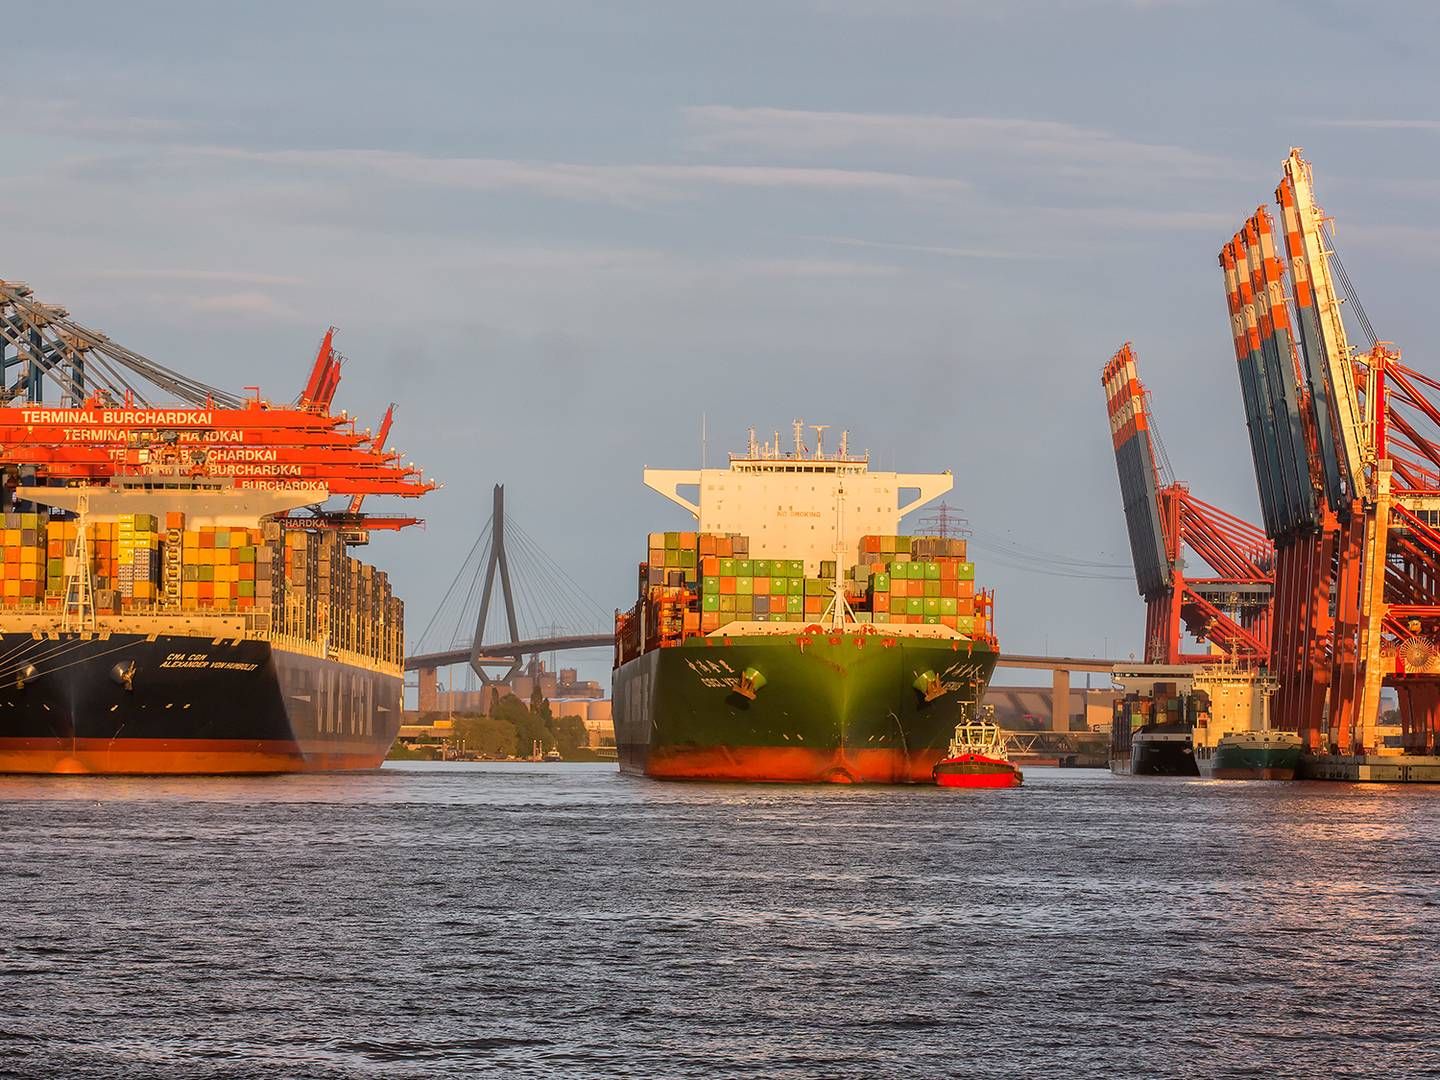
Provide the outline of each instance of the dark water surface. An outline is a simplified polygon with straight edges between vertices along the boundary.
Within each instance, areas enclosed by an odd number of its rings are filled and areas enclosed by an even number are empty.
[[[611,766],[402,764],[368,775],[236,779],[0,778],[0,1071],[18,1075],[403,1077],[439,1075],[870,1076],[1259,1076],[1414,1075],[1440,1068],[1440,789],[1120,779],[1101,772],[1031,769],[1020,791],[671,785],[619,777]]]

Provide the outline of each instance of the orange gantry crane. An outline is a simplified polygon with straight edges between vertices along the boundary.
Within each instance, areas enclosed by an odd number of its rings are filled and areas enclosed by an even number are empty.
[[[1272,715],[1276,726],[1299,732],[1312,752],[1365,756],[1380,751],[1376,732],[1382,684],[1398,690],[1404,753],[1440,753],[1440,408],[1440,382],[1402,363],[1399,351],[1378,340],[1337,256],[1324,214],[1315,203],[1311,166],[1292,148],[1276,193],[1284,245],[1265,206],[1258,208],[1220,253],[1242,394],[1266,534],[1275,544],[1275,602],[1270,653],[1278,687]],[[1351,346],[1336,280],[1353,321],[1371,342],[1367,353]]]
[[[358,430],[350,416],[330,412],[344,360],[334,348],[334,327],[325,333],[305,388],[294,403],[273,405],[258,394],[246,399],[194,380],[128,349],[71,319],[65,309],[39,301],[25,284],[0,280],[0,466],[27,482],[104,482],[115,476],[166,472],[232,478],[236,486],[271,489],[324,487],[331,495],[351,498],[345,511],[326,511],[321,506],[286,520],[292,525],[357,531],[401,528],[418,522],[414,517],[363,515],[360,504],[367,495],[421,496],[436,486],[386,445],[395,406],[388,410],[377,434]],[[47,404],[47,391],[54,391],[58,400]]]
[[[1274,550],[1261,529],[1192,495],[1187,486],[1162,474],[1163,447],[1159,454],[1146,390],[1138,375],[1137,359],[1131,344],[1126,342],[1105,365],[1102,375],[1137,586],[1146,603],[1144,662],[1170,665],[1224,660],[1251,667],[1268,660]],[[1211,574],[1192,576],[1187,574],[1186,553],[1208,565]],[[1183,630],[1206,648],[1203,652],[1186,652]]]

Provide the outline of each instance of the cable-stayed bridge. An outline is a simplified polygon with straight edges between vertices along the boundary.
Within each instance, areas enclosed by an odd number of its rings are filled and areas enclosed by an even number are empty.
[[[544,552],[537,541],[512,518],[506,516],[503,485],[495,485],[492,514],[406,660],[405,669],[420,671],[422,697],[427,684],[433,688],[438,669],[464,663],[487,685],[518,675],[527,659],[549,653],[613,648],[613,612],[607,611]]]

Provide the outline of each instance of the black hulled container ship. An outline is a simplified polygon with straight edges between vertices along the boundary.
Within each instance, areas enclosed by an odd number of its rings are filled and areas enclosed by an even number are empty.
[[[416,519],[363,514],[360,503],[367,494],[420,495],[434,487],[384,448],[391,413],[374,435],[329,410],[341,361],[327,332],[305,389],[295,403],[274,407],[257,396],[244,401],[182,377],[75,324],[54,325],[56,309],[34,303],[26,286],[0,281],[0,315],[26,330],[21,343],[52,338],[70,343],[66,364],[42,364],[24,347],[3,353],[7,366],[20,365],[19,400],[0,406],[0,503],[5,508],[0,547],[0,772],[167,775],[373,769],[385,758],[402,720],[404,605],[393,595],[386,574],[348,554],[374,530],[405,527]],[[180,405],[155,406],[134,393],[147,380],[183,397]],[[125,369],[125,394],[94,374]],[[65,392],[59,407],[40,401],[46,383]],[[345,510],[328,511],[324,504],[335,495],[349,499]]]

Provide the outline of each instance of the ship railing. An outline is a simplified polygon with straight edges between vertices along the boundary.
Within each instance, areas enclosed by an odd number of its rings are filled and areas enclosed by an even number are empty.
[[[315,639],[277,632],[267,635],[272,644],[290,652],[322,659],[327,659],[351,666],[364,668],[398,676],[403,675],[403,664],[331,645],[326,638]]]

